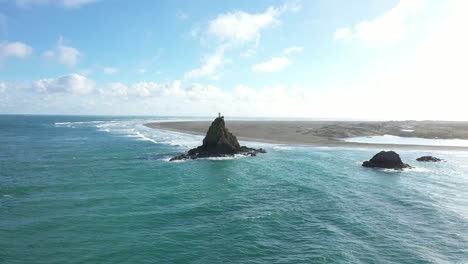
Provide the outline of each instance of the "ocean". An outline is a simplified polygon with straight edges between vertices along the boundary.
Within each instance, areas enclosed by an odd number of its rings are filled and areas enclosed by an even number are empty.
[[[221,158],[169,163],[169,158],[200,144],[203,137],[146,128],[143,124],[154,121],[178,119],[166,117],[41,116],[0,115],[0,263],[241,263],[468,263],[468,152],[397,150],[403,160],[416,168],[400,172],[362,168],[361,162],[369,159],[381,149],[301,146],[243,142],[248,146],[265,148],[268,153],[252,157]],[[419,163],[414,160],[421,155],[434,155],[447,161],[439,163]]]

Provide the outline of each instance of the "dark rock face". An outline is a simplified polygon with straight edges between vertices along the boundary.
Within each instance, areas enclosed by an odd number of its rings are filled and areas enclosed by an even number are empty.
[[[361,165],[365,167],[376,168],[381,168],[392,169],[401,170],[405,168],[411,168],[411,166],[407,164],[403,163],[400,157],[396,152],[392,151],[382,151],[378,153],[373,157],[373,158],[368,161],[366,161]]]
[[[189,153],[174,157],[169,161],[214,157],[221,157],[232,156],[236,154],[242,154],[248,156],[256,156],[257,153],[266,153],[266,151],[262,149],[255,149],[240,145],[236,137],[231,133],[228,130],[225,126],[224,117],[218,117],[213,122],[209,128],[207,133],[203,141],[203,145],[188,151]]]
[[[436,157],[430,156],[423,156],[421,157],[416,159],[417,161],[426,162],[439,162],[443,160],[441,159]]]
[[[205,138],[203,140],[203,144],[201,147],[207,151],[218,154],[233,154],[239,151],[241,146],[234,135],[228,131],[228,130],[225,126],[224,117],[217,117],[213,122],[209,128]]]

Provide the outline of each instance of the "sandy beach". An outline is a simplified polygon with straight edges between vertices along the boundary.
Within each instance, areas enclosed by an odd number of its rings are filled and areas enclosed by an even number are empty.
[[[256,121],[230,120],[226,119],[226,126],[239,140],[283,144],[329,146],[356,147],[390,149],[438,150],[449,150],[468,151],[468,147],[440,146],[407,145],[387,144],[376,144],[347,142],[336,139],[341,138],[369,136],[390,135],[406,137],[416,137],[434,139],[468,139],[468,122],[430,121],[386,121],[384,122],[374,121]],[[185,121],[181,122],[158,122],[145,124],[147,127],[191,134],[200,135],[205,135],[211,121]]]

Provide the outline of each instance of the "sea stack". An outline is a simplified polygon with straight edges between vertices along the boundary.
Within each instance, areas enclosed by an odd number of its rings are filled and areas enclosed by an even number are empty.
[[[229,132],[225,125],[224,116],[218,115],[209,128],[207,133],[203,141],[203,145],[193,149],[189,150],[187,154],[185,154],[171,158],[170,161],[214,157],[225,157],[232,156],[236,154],[240,154],[248,156],[256,156],[257,153],[265,153],[266,151],[262,149],[255,149],[240,145],[237,139],[233,134]]]
[[[405,163],[403,163],[400,157],[396,152],[392,151],[382,151],[378,153],[368,161],[365,161],[362,165],[362,166],[372,168],[381,168],[390,169],[401,170],[405,168],[411,168],[411,166]]]

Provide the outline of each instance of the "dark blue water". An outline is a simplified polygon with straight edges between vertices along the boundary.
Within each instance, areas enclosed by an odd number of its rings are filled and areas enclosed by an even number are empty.
[[[468,152],[398,151],[404,160],[417,168],[402,172],[379,171],[360,167],[361,163],[379,150],[291,146],[248,143],[268,149],[268,154],[248,158],[218,159],[170,163],[168,158],[200,143],[201,137],[144,128],[143,123],[168,118],[33,116],[0,116],[0,263],[468,263]],[[417,163],[414,158],[431,153],[448,161],[443,163]]]

